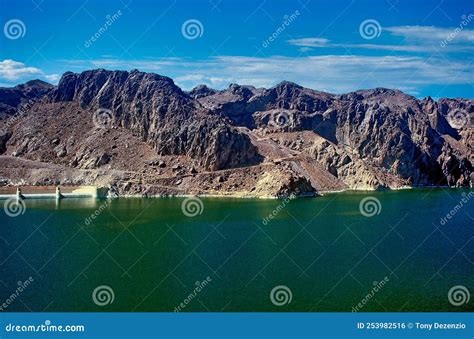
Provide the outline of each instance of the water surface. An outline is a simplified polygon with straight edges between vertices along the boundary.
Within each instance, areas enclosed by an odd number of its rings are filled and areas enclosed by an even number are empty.
[[[33,280],[7,307],[7,311],[343,311],[473,311],[472,303],[455,306],[449,302],[448,292],[453,286],[462,285],[474,294],[474,259],[473,199],[466,199],[474,191],[437,189],[384,192],[348,192],[289,201],[273,200],[202,198],[202,208],[197,204],[199,214],[193,217],[184,215],[182,209],[183,198],[132,198],[111,200],[65,199],[57,203],[53,200],[26,200],[26,209],[22,215],[12,218],[1,212],[0,254],[1,268],[0,296],[4,301],[16,290],[19,282]],[[360,200],[373,196],[381,203],[374,216],[364,216],[359,209]],[[109,286],[100,299],[94,302],[93,291],[100,286]],[[278,286],[283,290],[272,300],[271,291]],[[271,220],[264,219],[270,214],[275,215]],[[451,212],[450,219],[441,220]]]

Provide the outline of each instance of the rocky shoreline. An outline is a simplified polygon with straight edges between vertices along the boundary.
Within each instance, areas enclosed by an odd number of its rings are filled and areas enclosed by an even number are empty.
[[[243,194],[236,192],[219,192],[219,194],[156,194],[152,195],[148,194],[116,194],[115,190],[105,187],[86,186],[87,191],[81,186],[75,186],[78,193],[74,193],[74,189],[69,186],[67,192],[61,198],[112,199],[154,198],[190,198],[194,197],[205,198],[252,199],[270,200],[281,199],[292,199],[314,197],[323,196],[332,194],[356,192],[370,192],[381,191],[374,189],[350,189],[330,191],[322,191],[302,194],[296,191],[288,195],[277,196],[267,195],[269,196],[261,195]],[[25,199],[48,199],[57,198],[53,192],[58,187],[60,188],[62,193],[64,193],[64,187],[60,186],[34,186],[36,193],[28,192],[22,196]],[[14,192],[18,187],[24,191],[24,187],[19,186],[0,186],[0,200],[14,198],[18,195]],[[383,190],[385,191],[441,189],[452,188],[448,186],[434,186],[412,187],[407,186],[398,188]],[[97,195],[89,193],[92,188],[98,191]],[[466,188],[456,188],[459,189],[468,189]]]
[[[11,88],[0,88],[0,186],[25,185],[45,186],[54,185],[89,185],[107,188],[112,194],[120,196],[238,196],[282,198],[292,195],[313,196],[332,191],[399,189],[407,187],[473,187],[472,163],[474,159],[472,119],[474,112],[474,101],[466,99],[418,99],[396,90],[380,88],[337,95],[305,88],[293,83],[283,82],[269,89],[232,84],[228,89],[219,91],[200,86],[189,92],[184,92],[169,78],[152,73],[96,70],[79,73],[66,72],[56,87],[37,80]]]

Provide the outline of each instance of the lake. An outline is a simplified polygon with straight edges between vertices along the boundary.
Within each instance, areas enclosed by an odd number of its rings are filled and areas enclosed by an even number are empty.
[[[334,193],[319,197],[281,200],[214,198],[122,198],[110,200],[77,199],[49,200],[27,200],[16,210],[7,208],[1,213],[0,254],[1,273],[0,294],[3,311],[182,311],[346,311],[473,311],[474,273],[474,227],[473,219],[474,191],[457,189],[425,189],[379,192],[352,192]]]

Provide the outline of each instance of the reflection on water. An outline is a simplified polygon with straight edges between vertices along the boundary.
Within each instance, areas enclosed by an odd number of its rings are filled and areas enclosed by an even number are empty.
[[[27,208],[42,209],[70,210],[75,209],[92,209],[97,208],[101,201],[100,199],[84,198],[64,198],[60,199],[24,199]]]

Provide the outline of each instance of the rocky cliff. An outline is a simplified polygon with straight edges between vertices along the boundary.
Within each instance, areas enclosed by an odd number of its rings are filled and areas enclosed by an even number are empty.
[[[35,81],[9,89],[0,89],[0,126],[3,131],[0,136],[2,182],[13,184],[84,183],[111,186],[121,194],[205,194],[255,196],[283,196],[294,193],[311,194],[326,190],[395,188],[406,186],[472,186],[473,139],[471,119],[474,112],[474,101],[465,99],[418,99],[399,91],[380,88],[336,95],[305,88],[291,82],[283,82],[269,89],[233,84],[221,92],[201,85],[185,93],[169,78],[152,73],[96,70],[79,73],[65,73],[56,87]],[[11,163],[17,164],[25,160],[24,170],[11,171]],[[58,174],[50,167],[54,165],[65,170]],[[26,114],[17,114],[22,108]]]
[[[55,87],[41,80],[33,80],[26,83],[10,88],[0,87],[0,119],[5,119],[19,112],[28,110],[35,102],[49,92]]]
[[[149,144],[161,155],[187,155],[209,170],[215,170],[246,165],[258,160],[256,149],[250,142],[249,138],[224,122],[218,117],[205,114],[191,97],[185,93],[169,78],[151,73],[96,70],[79,74],[65,73],[58,86],[51,95],[52,102],[76,102],[83,108],[94,110],[99,119],[106,113],[105,119],[109,119],[112,126],[125,128]]]
[[[436,102],[430,98],[419,100],[400,91],[380,88],[355,92],[343,95],[336,95],[310,90],[289,82],[283,82],[273,88],[259,90],[233,85],[227,90],[197,99],[200,103],[211,111],[228,117],[233,125],[261,130],[266,133],[283,132],[312,131],[326,140],[303,149],[293,144],[294,149],[305,152],[316,159],[334,175],[353,186],[393,187],[391,182],[378,177],[392,175],[411,186],[442,185],[470,186],[472,167],[472,125],[470,120],[474,112],[474,101],[461,99],[442,99]],[[368,173],[357,180],[357,173]],[[365,176],[373,178],[364,183]]]

